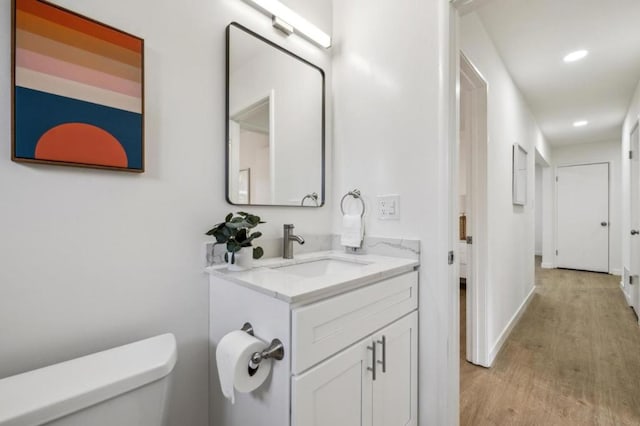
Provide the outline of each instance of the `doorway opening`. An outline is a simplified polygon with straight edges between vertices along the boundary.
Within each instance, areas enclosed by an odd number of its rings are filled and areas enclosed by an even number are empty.
[[[274,98],[273,90],[271,93],[244,107],[230,116],[229,125],[229,195],[230,201],[236,204],[272,204],[274,195],[274,134],[273,124]]]
[[[535,222],[534,226],[535,232],[534,265],[534,274],[536,286],[538,284],[539,272],[541,268],[551,268],[553,263],[549,264],[549,256],[548,252],[551,246],[552,230],[551,214],[553,207],[553,200],[551,194],[552,169],[549,164],[536,147],[535,152],[534,206],[535,212]]]
[[[456,220],[459,224],[458,259],[458,268],[461,286],[460,293],[460,331],[460,344],[461,360],[489,368],[490,359],[487,330],[487,285],[486,272],[488,267],[487,208],[487,94],[488,87],[486,81],[465,55],[460,53],[460,90],[459,107],[460,115],[458,161],[458,208]]]

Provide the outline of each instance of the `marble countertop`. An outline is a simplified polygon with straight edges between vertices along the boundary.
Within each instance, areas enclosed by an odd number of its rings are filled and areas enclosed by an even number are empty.
[[[246,287],[274,297],[290,304],[303,304],[329,297],[384,279],[414,270],[419,264],[418,260],[368,254],[352,254],[336,251],[323,251],[296,255],[294,259],[272,258],[254,261],[254,267],[244,271],[229,271],[225,265],[217,265],[206,268],[207,272]],[[278,268],[307,263],[321,260],[332,260],[349,262],[356,265],[348,270],[330,272],[320,276],[310,277],[303,277]]]

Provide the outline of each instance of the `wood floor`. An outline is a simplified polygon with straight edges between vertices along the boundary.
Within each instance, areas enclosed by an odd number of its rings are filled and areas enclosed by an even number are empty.
[[[619,287],[619,277],[603,274],[563,270],[540,270],[538,259],[536,267],[536,294],[499,354],[492,368],[486,369],[468,363],[461,352],[461,425],[542,425],[546,426],[565,425],[640,425],[640,331],[636,317],[626,303]],[[465,324],[463,302],[461,308],[461,330]],[[465,337],[461,335],[461,351],[465,349]]]

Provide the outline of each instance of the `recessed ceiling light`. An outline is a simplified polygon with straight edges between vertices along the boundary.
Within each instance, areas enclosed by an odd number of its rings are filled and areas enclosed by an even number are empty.
[[[588,123],[588,121],[586,120],[578,120],[580,121],[575,121],[573,124],[574,127],[582,127],[587,125]]]
[[[586,50],[578,50],[568,54],[563,58],[564,62],[568,63],[577,61],[584,58],[590,53]]]

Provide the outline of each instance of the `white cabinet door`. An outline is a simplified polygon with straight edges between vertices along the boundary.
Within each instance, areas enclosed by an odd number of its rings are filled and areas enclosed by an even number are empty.
[[[374,336],[376,344],[377,370],[376,379],[373,383],[373,392],[372,417],[374,426],[396,426],[417,425],[417,378],[417,359],[418,349],[417,326],[418,322],[417,311],[390,325]]]
[[[418,319],[417,312],[413,312],[344,351],[332,357],[303,374],[292,378],[292,426],[417,426],[417,369]],[[375,378],[371,368],[375,361]]]
[[[368,370],[373,362],[370,340],[367,339],[334,356],[303,374],[292,378],[292,426],[371,426],[372,373]]]

